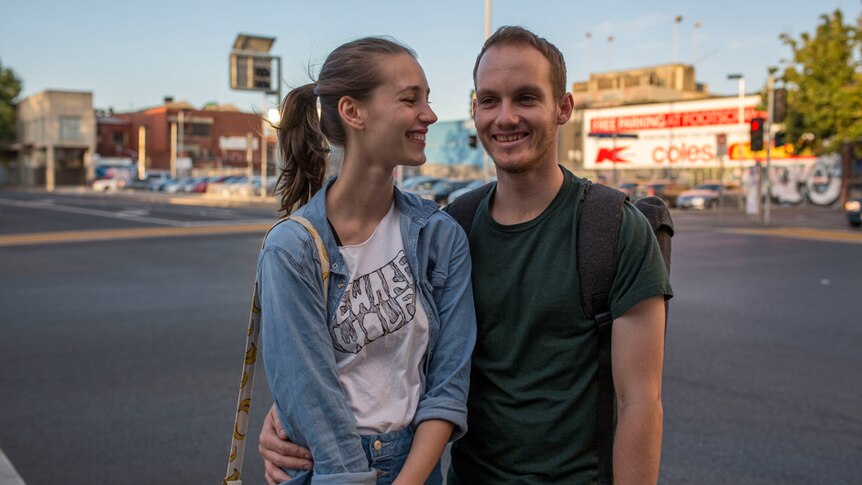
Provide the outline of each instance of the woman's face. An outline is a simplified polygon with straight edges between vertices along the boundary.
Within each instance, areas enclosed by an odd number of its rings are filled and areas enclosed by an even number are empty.
[[[361,103],[364,119],[364,128],[359,134],[364,156],[368,163],[382,163],[393,167],[397,165],[419,166],[426,161],[424,150],[426,145],[425,139],[429,126],[437,121],[437,116],[431,109],[428,101],[430,92],[424,72],[416,60],[407,54],[380,57],[378,61],[382,76],[385,81],[373,91],[368,99]]]

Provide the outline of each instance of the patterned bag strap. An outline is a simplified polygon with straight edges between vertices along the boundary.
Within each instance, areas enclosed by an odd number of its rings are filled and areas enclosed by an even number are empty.
[[[230,449],[228,466],[223,485],[242,485],[241,474],[246,437],[251,404],[255,366],[257,355],[260,332],[261,309],[258,293],[258,285],[255,281],[252,301],[242,375],[239,391],[238,401]],[[300,216],[291,215],[276,222],[267,232],[264,241],[271,230],[284,221],[292,220],[302,225],[308,233],[312,236],[321,265],[324,301],[327,301],[328,293],[330,264],[328,255],[320,235],[311,222]]]

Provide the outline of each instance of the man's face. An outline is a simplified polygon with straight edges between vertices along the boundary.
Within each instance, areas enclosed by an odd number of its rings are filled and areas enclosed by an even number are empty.
[[[556,164],[556,135],[558,126],[566,122],[572,112],[572,97],[567,94],[558,99],[554,95],[550,77],[550,63],[539,51],[530,46],[512,45],[503,45],[489,48],[481,58],[476,74],[477,95],[473,105],[473,114],[478,136],[499,170],[510,173],[523,173],[547,163]]]

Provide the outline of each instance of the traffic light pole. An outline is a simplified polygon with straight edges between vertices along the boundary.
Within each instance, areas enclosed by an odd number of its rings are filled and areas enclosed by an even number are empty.
[[[770,176],[771,170],[771,155],[773,140],[771,125],[772,124],[774,101],[774,75],[770,73],[767,80],[768,100],[767,111],[767,116],[765,125],[766,139],[766,175],[766,192],[764,212],[764,225],[770,226],[771,196],[771,180]]]

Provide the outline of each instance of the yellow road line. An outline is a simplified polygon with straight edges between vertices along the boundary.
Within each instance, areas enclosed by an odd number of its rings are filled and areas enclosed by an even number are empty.
[[[32,233],[0,236],[0,247],[9,246],[51,244],[132,239],[166,237],[176,237],[210,235],[245,233],[258,233],[262,236],[271,224],[242,224],[240,225],[181,227],[158,227],[73,231]]]
[[[862,232],[855,232],[831,230],[804,228],[726,228],[717,231],[728,233],[750,235],[769,236],[786,238],[808,240],[846,243],[855,244],[862,244]]]

